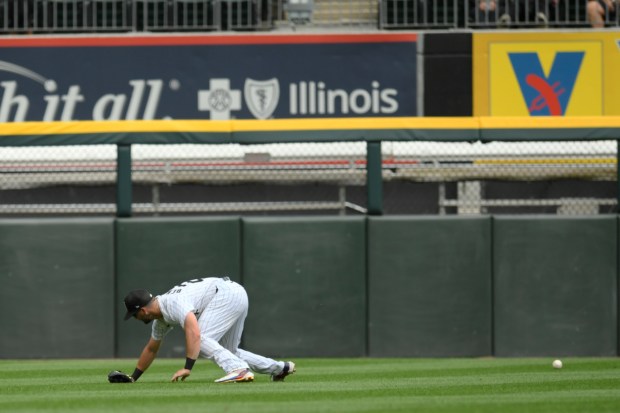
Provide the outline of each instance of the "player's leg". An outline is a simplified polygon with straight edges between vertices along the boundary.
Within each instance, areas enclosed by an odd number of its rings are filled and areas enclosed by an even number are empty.
[[[247,363],[250,369],[256,372],[264,374],[276,374],[282,371],[285,366],[285,362],[278,362],[272,359],[249,352],[238,347],[240,343],[244,324],[245,316],[242,316],[236,321],[228,332],[224,334],[219,343],[225,348]]]
[[[245,361],[246,361],[253,371],[264,374],[269,374],[273,376],[278,376],[285,370],[291,370],[291,374],[294,369],[294,363],[290,362],[279,361],[266,357],[238,348],[236,355]],[[289,365],[287,369],[287,364]]]
[[[244,326],[245,319],[247,316],[247,306],[246,304],[244,313],[238,317],[231,327],[221,338],[220,343],[222,346],[246,362],[252,370],[259,373],[271,375],[273,380],[277,381],[280,376],[282,381],[287,375],[292,374],[295,370],[295,364],[291,362],[277,361],[239,348]],[[237,292],[237,294],[244,295],[247,299],[247,294],[242,286],[235,283],[229,287]]]
[[[250,366],[233,352],[220,344],[220,340],[230,331],[235,330],[241,318],[241,327],[247,313],[248,303],[247,296],[242,288],[233,288],[237,284],[227,281],[222,281],[217,284],[218,291],[202,313],[198,321],[201,331],[201,355],[213,361],[227,373],[242,369],[246,369]]]
[[[278,361],[238,348],[236,354],[245,361],[247,362],[252,370],[259,373],[272,375],[271,376],[272,381],[283,381],[288,375],[293,374],[296,370],[296,366],[294,362],[290,361]]]

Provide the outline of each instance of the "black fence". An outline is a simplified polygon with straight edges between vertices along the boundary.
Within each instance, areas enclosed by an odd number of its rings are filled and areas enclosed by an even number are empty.
[[[0,0],[0,33],[9,34],[48,33],[162,31],[256,30],[268,27],[272,20],[268,13],[269,0],[259,1],[251,0],[73,0]]]
[[[510,28],[619,27],[619,13],[601,0],[348,0],[0,0],[0,34],[105,32],[196,31],[249,30],[272,30],[281,28],[354,27],[389,29],[442,29],[465,28],[505,29]]]

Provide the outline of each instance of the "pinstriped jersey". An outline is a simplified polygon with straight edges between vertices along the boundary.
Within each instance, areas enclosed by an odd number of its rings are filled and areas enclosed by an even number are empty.
[[[175,326],[180,326],[184,328],[185,319],[188,313],[193,312],[197,319],[212,299],[216,292],[215,282],[221,279],[212,277],[210,278],[203,278],[186,281],[174,287],[164,294],[157,296],[159,306],[164,319],[155,319],[152,328],[152,338],[156,340],[160,340]]]

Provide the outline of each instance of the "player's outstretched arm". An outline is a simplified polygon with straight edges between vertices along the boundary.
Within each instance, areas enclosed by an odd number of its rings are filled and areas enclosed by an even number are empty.
[[[194,314],[190,312],[186,316],[184,322],[184,326],[186,342],[186,362],[184,368],[177,371],[173,376],[171,381],[178,381],[180,378],[183,382],[191,373],[191,370],[200,352],[200,330],[197,319]]]
[[[141,375],[141,374],[149,368],[153,361],[156,357],[159,350],[161,344],[161,340],[156,340],[151,337],[146,345],[143,350],[137,363],[136,368],[132,376],[136,382]]]

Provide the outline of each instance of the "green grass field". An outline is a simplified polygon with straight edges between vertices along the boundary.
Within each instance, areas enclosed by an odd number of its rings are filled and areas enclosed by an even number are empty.
[[[132,372],[135,360],[0,360],[0,412],[169,412],[245,412],[249,413],[272,412],[292,413],[311,412],[490,412],[620,412],[620,358],[565,358],[563,370],[552,369],[550,359],[296,359],[299,371],[284,382],[272,384],[267,376],[258,374],[254,383],[240,384],[216,384],[212,381],[222,375],[219,369],[206,360],[199,360],[187,382],[169,383],[170,376],[184,364],[182,360],[158,359],[137,384],[108,384],[106,375],[110,369]]]

